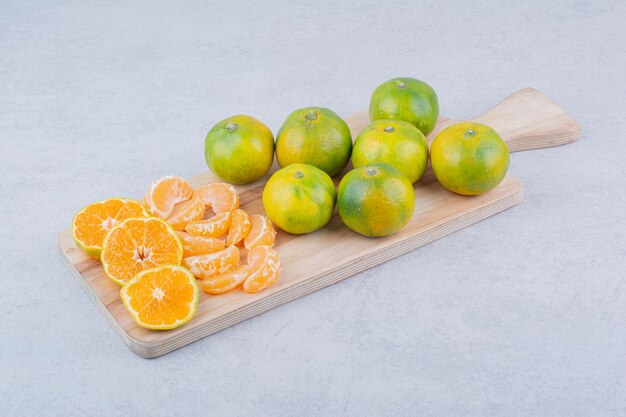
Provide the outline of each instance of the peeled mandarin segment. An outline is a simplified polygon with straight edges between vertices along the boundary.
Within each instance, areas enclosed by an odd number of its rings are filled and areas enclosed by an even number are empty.
[[[182,264],[190,270],[195,277],[204,279],[231,271],[238,265],[240,257],[240,252],[238,248],[234,246],[230,246],[217,252],[183,258]]]
[[[144,199],[150,213],[161,218],[166,219],[171,215],[175,205],[184,201],[191,199],[193,195],[193,188],[187,181],[180,177],[174,176],[167,176],[153,182]]]
[[[95,258],[99,258],[104,240],[107,232],[118,223],[126,219],[136,217],[148,217],[149,215],[140,202],[122,198],[114,198],[90,204],[77,213],[74,218],[72,224],[72,231],[74,239],[79,247],[91,256]]]
[[[247,257],[247,262],[251,269],[253,270],[263,262],[264,262],[267,257],[270,256],[278,257],[277,252],[268,246],[257,246],[249,251]]]
[[[239,267],[229,272],[203,279],[201,286],[203,291],[209,294],[221,294],[233,290],[243,283],[250,274],[250,268],[245,265],[240,265]]]
[[[246,292],[253,293],[263,290],[275,284],[280,274],[281,269],[281,265],[276,251],[266,246],[260,246],[251,250],[248,255],[248,262],[251,269],[250,274],[243,284],[243,288]]]
[[[141,327],[157,330],[173,329],[189,321],[194,316],[199,298],[198,284],[192,274],[183,267],[172,265],[164,265],[158,267],[142,271],[129,280],[121,289],[120,295],[124,305],[136,323]]]
[[[203,218],[205,211],[205,206],[202,201],[196,198],[191,199],[177,204],[174,208],[171,215],[166,219],[175,230],[183,230],[188,223],[194,221],[198,221]]]
[[[252,293],[259,292],[274,285],[280,275],[280,263],[277,264],[271,259],[268,264],[265,264],[260,268],[250,273],[243,285],[244,292]]]
[[[258,246],[249,251],[247,257],[247,261],[252,271],[255,270],[263,264],[268,262],[269,258],[277,262],[279,261],[278,253],[272,248],[268,246]]]
[[[244,240],[244,246],[249,250],[259,246],[273,246],[275,241],[276,231],[267,217],[260,215],[251,215],[249,217],[251,224],[250,230]]]
[[[231,222],[231,212],[226,212],[224,213],[220,213],[206,220],[197,221],[188,223],[185,228],[187,232],[197,236],[208,237],[219,237],[225,234],[229,229]]]
[[[116,283],[121,284],[129,280],[138,273],[156,266],[165,264],[180,265],[183,255],[183,245],[173,229],[163,220],[153,217],[147,218],[130,218],[120,223],[111,229],[107,235],[103,244],[101,259],[105,273]]]
[[[224,241],[221,239],[208,237],[204,237],[192,235],[186,232],[178,231],[176,233],[183,245],[183,256],[186,257],[212,253],[224,249],[225,245]]]
[[[239,207],[240,203],[239,195],[233,185],[226,183],[213,183],[211,184],[207,184],[196,189],[194,195],[202,201],[208,207],[212,208],[216,214],[220,213],[233,211]]]
[[[237,209],[232,212],[231,219],[231,224],[228,235],[226,241],[226,246],[235,245],[242,241],[248,234],[251,228],[251,223],[247,214],[243,209]]]

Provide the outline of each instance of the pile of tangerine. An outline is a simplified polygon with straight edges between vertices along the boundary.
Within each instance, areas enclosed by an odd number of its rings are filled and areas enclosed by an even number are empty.
[[[197,278],[202,280],[201,289],[209,294],[220,294],[242,287],[245,292],[254,293],[274,285],[280,274],[281,267],[277,252],[273,248],[276,232],[270,221],[263,215],[249,215],[240,207],[240,198],[234,187],[227,183],[211,183],[195,189],[182,177],[168,176],[153,182],[142,202],[123,198],[114,198],[90,204],[75,215],[72,226],[73,236],[78,246],[88,254],[101,261],[106,275],[122,287],[120,293],[123,303],[137,324],[142,327],[160,330],[176,328],[190,320],[195,312],[199,297]],[[247,264],[240,263],[242,252],[247,253]],[[205,218],[209,208],[215,215]]]

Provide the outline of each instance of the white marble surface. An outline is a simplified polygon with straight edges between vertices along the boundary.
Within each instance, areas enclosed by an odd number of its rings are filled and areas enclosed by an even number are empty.
[[[427,2],[336,1],[280,2],[121,2],[108,6],[92,1],[44,2],[0,1],[0,175],[2,179],[0,259],[0,414],[4,416],[190,416],[194,415],[317,416],[379,415],[416,416],[626,416],[626,343],[625,98],[626,5],[621,1]],[[582,141],[564,147],[514,154],[510,171],[525,183],[525,200],[519,206],[412,253],[155,360],[140,359],[123,345],[57,258],[56,235],[83,204],[108,196],[142,194],[152,179],[168,174],[191,176],[206,169],[202,151],[204,135],[215,121],[235,113],[252,113],[276,130],[291,109],[309,105],[328,106],[344,116],[363,109],[377,83],[398,75],[422,78],[438,91],[443,115],[459,118],[474,117],[521,87],[534,86],[568,110],[585,127]]]

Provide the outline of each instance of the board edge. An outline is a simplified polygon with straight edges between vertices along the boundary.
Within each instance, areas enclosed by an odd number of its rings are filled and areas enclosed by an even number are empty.
[[[389,261],[486,219],[515,206],[523,201],[523,185],[517,178],[513,177],[517,186],[515,191],[494,204],[482,207],[465,216],[459,216],[441,225],[442,228],[449,227],[444,233],[433,238],[427,237],[429,233],[416,236],[423,238],[419,240],[410,238],[390,246],[383,251],[377,253],[372,256],[357,259],[334,270],[314,277],[278,292],[256,303],[249,304],[206,323],[196,331],[185,334],[180,337],[172,337],[158,342],[141,340],[132,336],[119,326],[120,330],[123,334],[122,338],[129,349],[142,358],[150,359],[158,357],[183,347],[269,311],[308,295]],[[111,317],[106,310],[102,313]]]

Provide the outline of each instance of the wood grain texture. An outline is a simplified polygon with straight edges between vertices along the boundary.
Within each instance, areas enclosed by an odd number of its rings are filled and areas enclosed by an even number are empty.
[[[395,235],[384,238],[365,238],[347,229],[336,214],[328,226],[312,234],[297,236],[279,232],[276,245],[283,267],[282,275],[275,286],[256,294],[248,294],[239,290],[215,297],[202,293],[196,315],[190,322],[177,329],[165,332],[142,329],[135,324],[121,302],[119,295],[120,287],[106,277],[99,262],[88,257],[75,245],[69,228],[59,234],[60,256],[78,282],[129,348],[142,357],[150,358],[159,356],[288,302],[313,292],[410,251],[518,204],[522,199],[522,184],[509,174],[497,188],[482,196],[463,197],[449,192],[442,188],[429,170],[415,186],[415,211],[408,225]],[[511,151],[515,151],[560,145],[574,141],[580,136],[580,128],[576,122],[557,106],[536,90],[524,89],[512,95],[488,112],[474,120],[491,125],[501,134]],[[243,207],[251,213],[264,213],[260,194],[269,175],[255,183],[238,187]],[[354,136],[370,122],[366,112],[360,112],[346,119]],[[210,171],[189,180],[195,186],[220,181]],[[441,117],[435,133],[450,124],[452,120]]]

